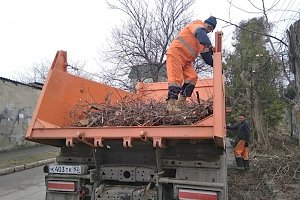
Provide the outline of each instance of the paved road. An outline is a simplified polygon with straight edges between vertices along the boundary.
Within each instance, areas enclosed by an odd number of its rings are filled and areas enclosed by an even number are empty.
[[[43,166],[39,167],[38,167],[18,172],[11,174],[0,176],[0,199],[3,200],[38,200],[45,199],[45,193],[46,189],[45,188],[44,179]]]

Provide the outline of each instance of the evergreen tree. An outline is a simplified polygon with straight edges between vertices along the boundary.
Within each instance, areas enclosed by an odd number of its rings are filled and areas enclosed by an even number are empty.
[[[282,118],[283,108],[283,103],[278,94],[278,89],[280,86],[280,81],[278,81],[280,73],[280,66],[273,55],[268,50],[267,45],[267,41],[264,35],[251,32],[246,30],[252,30],[267,34],[266,24],[263,17],[260,18],[253,18],[248,21],[242,21],[239,26],[243,29],[237,28],[234,34],[235,43],[233,45],[236,49],[232,52],[227,54],[225,61],[225,70],[227,90],[227,96],[230,96],[234,98],[234,115],[238,115],[238,113],[242,112],[247,114],[254,127],[256,135],[255,136],[259,145],[267,148],[269,144],[268,137],[268,129],[277,125]]]

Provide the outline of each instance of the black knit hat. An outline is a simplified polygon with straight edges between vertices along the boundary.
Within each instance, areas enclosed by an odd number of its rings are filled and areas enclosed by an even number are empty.
[[[213,28],[214,30],[217,24],[217,21],[215,17],[214,16],[210,16],[209,18],[204,21],[204,23],[206,23],[212,26]]]

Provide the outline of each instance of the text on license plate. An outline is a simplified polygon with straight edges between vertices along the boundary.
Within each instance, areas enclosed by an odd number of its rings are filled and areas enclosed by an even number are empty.
[[[81,174],[81,166],[64,165],[49,165],[49,173],[53,173],[68,174]]]

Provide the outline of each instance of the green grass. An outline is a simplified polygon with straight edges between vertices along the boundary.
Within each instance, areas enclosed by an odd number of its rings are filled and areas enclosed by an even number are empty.
[[[48,151],[50,152],[43,153],[39,153],[29,156],[28,156],[21,158],[16,159],[4,160],[0,161],[0,169],[2,169],[15,166],[22,165],[35,162],[38,161],[53,158],[54,158],[60,153],[57,151]]]

